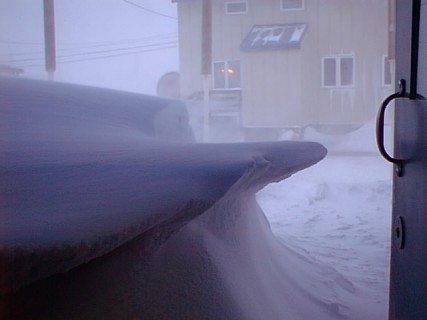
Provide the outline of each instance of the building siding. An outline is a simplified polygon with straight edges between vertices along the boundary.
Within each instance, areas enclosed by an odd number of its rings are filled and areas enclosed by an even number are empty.
[[[214,61],[239,59],[241,64],[242,110],[242,125],[248,128],[268,128],[301,127],[309,125],[338,123],[343,124],[363,123],[372,119],[382,99],[392,88],[382,86],[382,58],[388,52],[387,35],[387,0],[305,0],[305,9],[294,11],[280,11],[280,0],[248,0],[248,14],[225,15],[225,0],[213,0],[213,48],[212,57]],[[178,2],[182,96],[187,97],[202,89],[200,66],[201,12],[201,0]],[[254,24],[274,24],[277,23],[308,23],[299,49],[250,52],[241,52],[240,47],[241,42]],[[354,80],[352,87],[340,88],[326,88],[322,86],[322,57],[348,55],[354,57]]]

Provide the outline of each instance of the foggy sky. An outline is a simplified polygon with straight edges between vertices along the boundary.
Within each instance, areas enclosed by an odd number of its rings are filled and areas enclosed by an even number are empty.
[[[155,94],[158,79],[165,73],[171,71],[178,71],[178,44],[176,12],[176,4],[172,4],[170,0],[55,0],[56,39],[57,49],[57,70],[54,78],[59,81],[78,83],[144,93]],[[0,65],[8,65],[25,69],[24,76],[46,79],[47,75],[44,68],[43,0],[0,0]]]

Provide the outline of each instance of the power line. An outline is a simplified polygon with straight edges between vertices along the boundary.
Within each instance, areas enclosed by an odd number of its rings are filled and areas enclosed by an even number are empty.
[[[0,43],[10,44],[25,45],[32,45],[43,46],[44,44],[40,42],[23,42],[19,41],[9,40],[2,39],[1,41],[0,39]]]
[[[63,55],[58,55],[58,58],[69,57],[79,56],[84,55],[88,55],[106,53],[118,51],[127,50],[137,49],[149,47],[164,45],[169,45],[174,44],[172,45],[177,45],[177,41],[169,41],[171,42],[166,42],[154,44],[145,45],[130,47],[121,48],[105,50],[101,50],[83,53],[78,53]]]
[[[100,54],[127,50],[140,49],[168,45],[172,45],[176,47],[179,43],[176,41],[168,41],[170,42],[165,42],[145,45],[135,46],[130,47],[118,48],[102,50],[98,50],[94,51],[77,53],[58,55],[57,58],[65,58],[81,56]],[[34,58],[14,59],[0,62],[6,64],[15,63],[30,62],[44,60],[44,57],[36,57],[38,58]]]
[[[97,60],[115,57],[123,56],[127,55],[131,55],[148,52],[159,51],[168,49],[175,48],[178,46],[176,45],[168,45],[170,46],[165,46],[160,48],[144,50],[134,51],[135,52],[120,53],[111,55],[107,55],[98,57],[88,58],[84,58],[75,60],[63,61],[59,62],[60,64],[71,63],[86,61]]]
[[[172,41],[177,42],[178,38],[176,32],[164,34],[149,36],[141,38],[126,39],[113,41],[107,41],[71,43],[62,43],[62,46],[66,45],[69,46],[76,45],[76,47],[60,47],[57,49],[59,55],[64,54],[68,52],[77,52],[81,50],[85,50],[95,48],[99,48],[106,47],[106,50],[124,50],[128,48],[114,48],[119,45],[132,44],[136,44],[141,43],[142,47],[147,42],[147,46],[164,44],[161,42],[156,42],[149,44],[149,41],[155,40],[158,41]],[[27,52],[5,53],[0,53],[0,60],[5,59],[9,59],[9,62],[23,62],[20,60],[31,60],[44,59],[44,51],[40,50],[40,51]],[[9,41],[0,39],[0,43],[6,43]],[[76,53],[77,54],[85,54],[86,52]],[[89,50],[88,54],[93,54]],[[107,48],[112,46],[113,48]],[[38,58],[34,58],[35,55]]]
[[[59,43],[59,45],[64,46],[81,46],[81,48],[91,47],[104,46],[120,44],[125,43],[134,43],[147,41],[154,40],[162,40],[171,38],[175,38],[179,37],[177,32],[171,32],[157,35],[153,35],[141,38],[125,39],[113,41],[108,41],[86,42],[75,42]]]
[[[122,1],[131,5],[139,8],[150,13],[164,17],[175,20],[177,20],[177,18],[172,16],[167,15],[153,10],[147,8],[132,2],[128,0],[122,0]]]
[[[177,32],[170,32],[162,34],[155,35],[151,35],[146,37],[140,38],[134,38],[128,39],[103,41],[87,42],[58,42],[58,45],[65,46],[81,46],[86,47],[108,45],[112,45],[121,43],[134,42],[146,41],[156,39],[164,38],[177,37],[178,36]],[[0,43],[8,44],[21,45],[31,45],[44,46],[44,42],[35,42],[19,41],[7,39],[2,38],[4,39],[0,39]]]
[[[62,61],[57,61],[58,64],[79,63],[77,62],[89,61],[98,60],[117,57],[122,56],[139,54],[140,53],[151,52],[165,50],[175,48],[178,46],[176,45],[169,45],[162,47],[158,48],[154,48],[145,50],[141,50],[129,52],[120,53],[108,55],[105,55],[97,57],[92,57],[77,59]],[[23,68],[39,67],[43,67],[45,65],[43,64],[34,64],[30,65],[26,65],[20,66]],[[41,60],[43,59],[38,59]]]

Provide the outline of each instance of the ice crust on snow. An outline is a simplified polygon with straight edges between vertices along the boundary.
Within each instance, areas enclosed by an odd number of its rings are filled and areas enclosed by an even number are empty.
[[[0,86],[0,178],[0,269],[0,317],[21,319],[136,319],[341,319],[350,315],[358,300],[357,286],[330,267],[320,265],[275,238],[254,194],[269,183],[279,181],[321,160],[327,151],[319,143],[295,142],[216,144],[194,144],[185,106],[175,101],[108,90],[22,79],[0,79]]]

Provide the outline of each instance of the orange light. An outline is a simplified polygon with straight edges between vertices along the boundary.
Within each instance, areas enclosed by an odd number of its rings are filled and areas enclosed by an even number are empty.
[[[230,68],[228,68],[227,71],[228,74],[234,74],[234,69]]]

